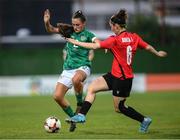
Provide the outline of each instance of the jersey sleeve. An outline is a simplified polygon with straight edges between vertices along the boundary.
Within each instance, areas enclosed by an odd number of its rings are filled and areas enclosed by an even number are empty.
[[[145,42],[141,37],[137,35],[138,37],[138,48],[145,49],[148,45],[149,44]]]
[[[100,42],[100,47],[106,49],[111,49],[115,44],[116,43],[115,38],[114,36],[111,36],[109,37],[103,41]]]
[[[96,37],[92,32],[89,32],[88,35],[90,42],[95,42],[93,41],[97,38]]]

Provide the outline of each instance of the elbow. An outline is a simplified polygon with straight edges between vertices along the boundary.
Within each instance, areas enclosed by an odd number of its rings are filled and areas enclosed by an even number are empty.
[[[45,30],[48,32],[46,33],[51,33],[51,31],[49,30]]]
[[[57,33],[55,30],[51,29],[50,29],[45,30],[49,33]]]
[[[151,46],[149,45],[144,49],[148,51],[151,49]]]
[[[51,30],[49,28],[45,28],[46,30],[46,32],[51,33]]]

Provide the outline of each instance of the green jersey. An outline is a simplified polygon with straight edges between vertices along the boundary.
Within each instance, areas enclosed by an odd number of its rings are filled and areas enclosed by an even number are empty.
[[[87,49],[80,46],[77,46],[73,44],[68,42],[67,44],[66,42],[66,46],[65,49],[67,53],[66,58],[64,62],[63,69],[68,70],[74,69],[78,68],[82,66],[86,66],[91,67],[91,63],[89,59],[89,53],[90,49]],[[95,35],[87,30],[85,28],[82,32],[78,33],[74,32],[71,36],[71,38],[72,38],[78,41],[83,42],[93,42],[93,39],[95,39]]]

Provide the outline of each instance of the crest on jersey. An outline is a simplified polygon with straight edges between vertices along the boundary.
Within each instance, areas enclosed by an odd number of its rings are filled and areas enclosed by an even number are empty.
[[[80,37],[81,41],[86,41],[87,40],[86,36],[82,36]]]

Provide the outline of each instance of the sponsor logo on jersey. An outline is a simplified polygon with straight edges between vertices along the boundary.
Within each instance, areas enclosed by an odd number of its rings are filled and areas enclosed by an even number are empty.
[[[126,37],[127,38],[122,38],[122,42],[124,43],[125,42],[132,42],[133,41],[132,38]]]

